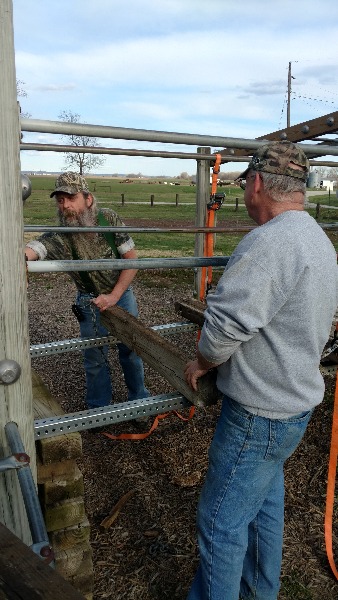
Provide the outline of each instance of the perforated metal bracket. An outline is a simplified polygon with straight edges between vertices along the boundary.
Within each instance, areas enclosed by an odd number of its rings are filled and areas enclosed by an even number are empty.
[[[20,469],[29,465],[30,461],[29,456],[25,453],[17,453],[7,457],[0,459],[0,473],[11,469]]]

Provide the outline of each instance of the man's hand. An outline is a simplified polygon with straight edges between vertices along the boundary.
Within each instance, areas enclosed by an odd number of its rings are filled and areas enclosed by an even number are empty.
[[[189,361],[186,366],[184,372],[185,378],[190,387],[195,391],[197,391],[197,383],[198,379],[207,373],[209,369],[207,368],[202,368],[199,362],[196,358],[195,360]]]
[[[92,303],[96,305],[99,309],[101,313],[102,312],[109,308],[113,306],[118,302],[119,298],[113,292],[109,294],[102,294],[92,300]]]

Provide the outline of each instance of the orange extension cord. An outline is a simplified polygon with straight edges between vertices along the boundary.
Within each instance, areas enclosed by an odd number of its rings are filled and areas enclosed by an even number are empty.
[[[334,502],[335,496],[335,488],[338,453],[338,370],[337,370],[334,403],[332,429],[330,453],[328,471],[327,493],[326,498],[325,523],[325,542],[327,555],[331,569],[337,580],[338,580],[338,572],[334,561],[332,535]],[[336,326],[336,331],[338,331],[338,323]]]

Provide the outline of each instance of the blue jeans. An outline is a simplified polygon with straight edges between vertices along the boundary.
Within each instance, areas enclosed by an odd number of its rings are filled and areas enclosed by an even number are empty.
[[[238,600],[239,596],[245,600],[276,600],[278,593],[282,554],[284,515],[284,483],[283,466],[285,461],[294,451],[302,438],[311,415],[311,411],[285,420],[272,420],[251,414],[235,401],[225,396],[213,440],[209,452],[209,465],[198,508],[197,521],[200,563],[187,600]]]
[[[108,360],[108,345],[98,348],[89,348],[83,351],[87,387],[86,394],[86,401],[88,408],[95,408],[111,404],[113,393],[113,388]],[[149,393],[144,386],[144,371],[142,361],[138,355],[122,343],[117,343],[118,354],[128,392],[128,400],[148,397]],[[88,293],[78,292],[76,302],[83,314],[85,320],[79,321],[81,337],[98,337],[110,335],[108,331],[101,323],[99,309],[90,301],[96,296]],[[132,289],[128,288],[122,296],[117,305],[137,318],[138,314],[136,301]]]

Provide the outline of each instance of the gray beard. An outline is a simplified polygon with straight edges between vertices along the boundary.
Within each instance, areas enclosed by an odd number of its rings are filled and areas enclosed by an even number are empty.
[[[62,211],[59,208],[58,213],[60,225],[65,227],[70,226],[77,227],[75,226],[86,227],[96,227],[96,212],[90,207],[84,209],[81,213],[76,213],[70,210]]]
[[[80,213],[76,213],[70,210],[64,211],[58,210],[59,221],[61,226],[78,227],[97,227],[96,216],[96,211],[90,207],[85,209]],[[70,235],[79,255],[84,257],[87,255],[86,250],[88,243],[88,237],[93,238],[97,237],[98,234],[94,233],[74,233]]]

